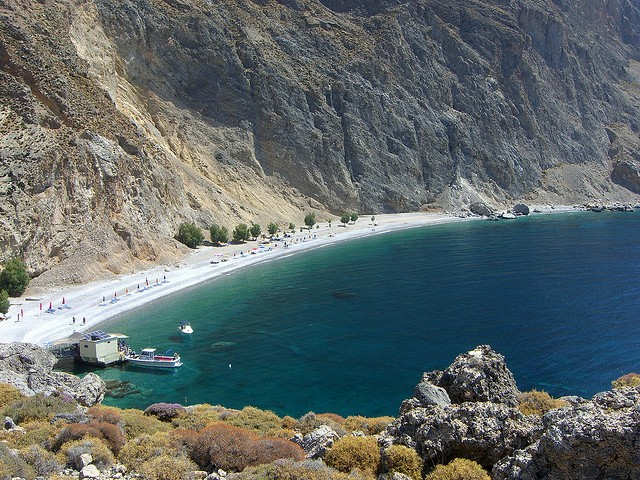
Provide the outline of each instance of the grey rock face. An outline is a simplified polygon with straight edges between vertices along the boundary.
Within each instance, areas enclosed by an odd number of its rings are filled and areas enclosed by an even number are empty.
[[[493,468],[492,477],[496,480],[532,480],[542,478],[558,478],[591,480],[615,478],[640,479],[640,452],[638,448],[640,441],[640,389],[636,388],[621,392],[607,392],[595,396],[593,401],[562,409],[550,411],[543,418],[545,431],[538,441],[524,449],[515,452],[510,456],[499,461]]]
[[[534,442],[542,434],[542,422],[540,418],[533,416],[528,417],[523,415],[516,409],[508,406],[491,403],[472,402],[440,407],[417,408],[401,416],[383,433],[395,439],[393,443],[400,443],[416,449],[427,464],[445,463],[457,457],[472,459],[489,468],[496,462],[505,456]]]
[[[514,214],[519,215],[529,215],[530,211],[529,207],[526,205],[521,203],[515,205],[512,210]]]
[[[459,355],[449,367],[443,372],[438,384],[446,390],[453,403],[472,402],[493,402],[513,406],[517,405],[517,397],[519,392],[512,374],[507,368],[504,357],[496,352],[487,345],[481,345],[466,353]]]
[[[328,449],[333,445],[335,441],[339,439],[339,435],[327,425],[322,425],[304,436],[298,434],[291,439],[294,442],[300,445],[306,453],[306,458],[316,459],[318,458],[322,458]]]
[[[69,395],[82,405],[91,406],[102,401],[106,387],[103,380],[92,372],[81,379],[73,375],[53,371],[53,367],[56,361],[55,357],[45,349],[36,345],[21,343],[13,343],[11,344],[0,344],[0,382],[7,383],[15,386],[25,395],[29,396],[38,393],[49,395],[55,392]]]
[[[493,210],[484,203],[482,202],[475,202],[470,204],[469,208],[472,213],[476,215],[485,216],[489,216],[493,214]]]

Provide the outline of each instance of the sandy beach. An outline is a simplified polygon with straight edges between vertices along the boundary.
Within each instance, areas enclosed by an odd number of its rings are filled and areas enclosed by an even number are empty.
[[[240,268],[283,257],[336,242],[415,227],[478,219],[478,217],[461,218],[453,215],[429,213],[407,213],[375,215],[375,226],[369,217],[360,218],[356,223],[343,227],[336,221],[329,227],[326,222],[311,230],[298,230],[287,239],[288,247],[281,241],[261,246],[256,241],[219,247],[209,246],[200,247],[177,264],[161,265],[142,271],[107,280],[61,289],[52,290],[33,298],[29,297],[13,299],[8,319],[0,323],[0,337],[4,342],[19,341],[45,345],[49,342],[68,336],[77,331],[91,330],[105,320],[180,290],[231,272]],[[573,208],[557,206],[552,209],[544,208],[543,213],[564,212]],[[218,259],[219,263],[210,263],[214,259]]]

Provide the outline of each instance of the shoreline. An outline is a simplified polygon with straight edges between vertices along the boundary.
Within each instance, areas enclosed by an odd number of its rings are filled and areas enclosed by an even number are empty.
[[[247,254],[250,250],[258,248],[258,242],[254,241],[220,247],[207,246],[198,248],[175,265],[158,265],[136,273],[119,275],[117,278],[92,282],[82,285],[50,290],[36,299],[28,300],[24,298],[16,299],[9,311],[10,317],[0,324],[3,342],[26,342],[44,345],[77,332],[92,330],[109,319],[158,299],[242,268],[340,242],[412,228],[483,219],[483,217],[459,217],[451,214],[421,213],[383,214],[375,216],[375,227],[368,216],[360,218],[356,224],[343,227],[336,223],[330,228],[323,222],[318,229],[298,231],[287,241],[292,244],[285,248],[282,241],[260,250],[255,254]],[[562,206],[547,207],[535,206],[544,214],[575,212],[580,210],[572,207]],[[220,255],[226,257],[228,261],[215,264],[209,263],[213,258]],[[147,279],[150,287],[140,292],[138,286],[145,287]],[[46,313],[51,303],[54,313]],[[17,321],[22,308],[24,315]],[[115,294],[118,300],[111,302]],[[62,307],[63,297],[66,307]],[[84,316],[86,324],[81,324]]]

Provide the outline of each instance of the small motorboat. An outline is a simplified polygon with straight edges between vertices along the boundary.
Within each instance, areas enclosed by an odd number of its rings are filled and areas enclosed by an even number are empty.
[[[177,368],[182,366],[180,355],[176,353],[172,355],[155,355],[156,349],[154,348],[144,348],[139,355],[138,353],[132,351],[125,356],[126,360],[133,365],[142,367],[161,368]]]
[[[178,330],[180,333],[188,335],[193,334],[193,329],[189,323],[182,323],[178,328]]]
[[[504,212],[499,215],[499,218],[504,219],[515,219],[517,218],[515,214],[508,212]]]

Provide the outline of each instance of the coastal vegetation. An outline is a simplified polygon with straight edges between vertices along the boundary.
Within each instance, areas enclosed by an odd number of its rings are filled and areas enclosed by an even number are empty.
[[[433,471],[425,477],[425,480],[491,480],[488,474],[477,462],[462,458],[456,458],[446,465],[437,465]]]
[[[250,233],[249,228],[246,224],[242,223],[236,226],[233,231],[233,241],[239,243],[247,241],[249,238]]]
[[[382,458],[382,462],[383,470],[387,472],[397,472],[406,475],[414,480],[421,480],[423,464],[422,460],[414,449],[401,445],[393,445],[384,450]]]
[[[612,382],[612,387],[615,389],[619,389],[627,387],[635,387],[640,386],[640,374],[636,373],[629,373],[622,376]]]
[[[354,212],[350,214],[350,220],[355,223],[358,219],[359,217],[357,213]]]
[[[203,242],[204,238],[203,234],[200,228],[193,223],[182,223],[179,227],[178,233],[175,238],[180,242],[189,247],[193,249],[197,248]]]
[[[228,230],[226,227],[215,224],[210,227],[210,235],[212,243],[221,244],[227,243],[229,239],[229,235]]]
[[[9,296],[7,291],[3,289],[1,290],[0,291],[0,313],[5,314],[8,312],[10,305]]]
[[[535,390],[522,393],[518,396],[518,409],[525,415],[543,415],[549,411],[555,409],[560,408],[567,405],[567,401],[552,398],[547,392]]]
[[[3,269],[0,273],[0,290],[4,290],[12,297],[17,297],[23,294],[29,283],[30,279],[24,262],[20,259],[16,257],[11,259],[5,263]]]
[[[346,226],[350,221],[351,217],[350,214],[346,213],[344,213],[341,217],[340,221],[341,221],[342,224]]]
[[[249,230],[250,236],[256,239],[260,236],[261,232],[261,228],[259,224],[253,223],[252,224]]]
[[[342,472],[348,473],[355,469],[374,474],[379,470],[381,458],[380,451],[376,438],[369,436],[364,437],[352,436],[344,436],[337,441],[326,454],[325,461],[328,465]]]
[[[309,213],[305,215],[304,221],[305,225],[311,229],[317,223],[316,221],[316,217],[315,213]]]
[[[267,229],[268,233],[272,236],[276,234],[277,233],[279,229],[278,225],[272,222],[268,224]]]

